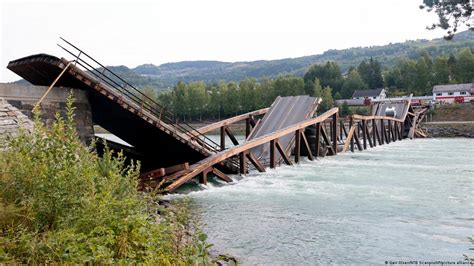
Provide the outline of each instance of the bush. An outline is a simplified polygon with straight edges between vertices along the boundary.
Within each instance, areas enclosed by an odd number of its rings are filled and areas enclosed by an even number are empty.
[[[177,203],[169,210],[161,210],[161,215],[157,214],[160,209],[155,195],[137,192],[139,168],[139,163],[125,164],[125,158],[120,154],[115,155],[107,149],[101,158],[91,148],[84,146],[77,137],[73,120],[73,99],[69,98],[65,120],[58,114],[52,128],[48,129],[43,126],[36,114],[34,133],[19,132],[18,136],[6,140],[6,148],[0,151],[0,261],[9,264],[25,263],[31,264],[70,263],[122,263],[181,264],[208,261],[207,252],[206,236],[199,233],[192,223],[187,207],[187,202]]]

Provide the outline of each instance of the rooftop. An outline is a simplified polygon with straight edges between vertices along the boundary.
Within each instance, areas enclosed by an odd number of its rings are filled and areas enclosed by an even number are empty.
[[[474,84],[472,83],[466,83],[462,84],[453,84],[439,85],[435,85],[433,88],[433,93],[448,92],[455,92],[470,91],[474,89]]]
[[[374,97],[378,96],[382,93],[383,89],[384,88],[378,88],[380,89],[362,90],[355,90],[352,96],[352,98],[365,97]]]

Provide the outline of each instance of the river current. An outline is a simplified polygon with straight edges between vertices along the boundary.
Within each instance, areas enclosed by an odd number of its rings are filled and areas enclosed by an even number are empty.
[[[252,172],[242,178],[236,176],[233,184],[223,186],[217,183],[208,185],[203,190],[188,193],[193,199],[204,230],[217,251],[238,257],[243,264],[293,264],[366,263],[385,264],[385,262],[414,261],[428,262],[433,261],[457,262],[464,259],[463,254],[474,256],[468,237],[474,235],[474,139],[418,139],[401,141],[354,153],[346,153],[313,161],[305,161],[295,166],[285,166],[262,173]]]

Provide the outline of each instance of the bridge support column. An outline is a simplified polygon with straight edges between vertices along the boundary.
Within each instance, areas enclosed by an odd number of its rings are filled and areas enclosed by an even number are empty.
[[[270,168],[275,168],[276,166],[276,152],[275,154],[276,146],[276,140],[271,140],[270,143]]]
[[[366,129],[367,129],[366,126],[366,120],[362,120],[362,129],[363,145],[363,149],[366,150],[367,148],[367,139],[366,132],[367,134]]]
[[[319,156],[321,144],[320,145],[321,133],[321,125],[322,124],[318,123],[316,125],[316,130],[315,134],[316,134],[315,148],[316,152],[314,157],[318,158],[317,157]]]
[[[248,172],[247,165],[247,157],[246,155],[248,151],[244,151],[239,154],[239,162],[240,174],[246,174]]]
[[[385,141],[385,126],[384,121],[382,118],[380,121],[380,126],[381,124],[380,129],[381,141],[381,145],[383,145]]]
[[[353,139],[354,134],[353,134],[350,140],[350,146],[351,152],[354,152],[354,137]],[[349,123],[349,131],[352,130],[353,125],[354,126],[353,118],[351,115]]]
[[[246,129],[245,133],[246,131],[245,135],[246,139],[249,135],[251,130],[250,117],[250,115],[246,120]]]
[[[388,134],[387,143],[390,143],[392,140],[392,131],[391,133],[392,125],[391,120],[389,120],[387,121],[388,125]]]
[[[220,147],[221,151],[225,150],[225,139],[226,137],[225,126],[222,126],[220,129]]]
[[[337,155],[337,131],[338,117],[338,113],[335,113],[332,118],[332,141],[334,142],[332,142],[334,153],[334,155]]]
[[[202,172],[201,176],[199,178],[199,183],[206,185],[207,185],[208,179],[208,173],[212,171],[212,168],[210,168],[206,169],[206,170]]]
[[[377,146],[376,142],[377,144],[377,125],[375,119],[373,119],[372,122],[372,130],[373,142],[375,148]]]
[[[302,130],[296,130],[295,133],[295,151],[294,149],[295,157],[295,163],[299,163],[300,159],[301,149],[301,136]]]
[[[400,132],[399,139],[401,140],[403,139],[404,129],[404,122],[400,122]]]

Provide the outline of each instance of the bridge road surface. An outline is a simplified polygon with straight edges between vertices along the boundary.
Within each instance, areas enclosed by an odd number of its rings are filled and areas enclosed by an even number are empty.
[[[290,96],[286,97],[278,97],[272,105],[261,121],[247,138],[247,141],[269,134],[278,130],[305,120],[313,116],[317,108],[319,102],[318,98],[306,96]],[[264,165],[268,165],[270,156],[270,143],[265,144],[251,149],[252,153],[263,162]],[[294,134],[290,134],[282,137],[279,141],[284,150],[288,150],[292,144],[294,138]],[[276,155],[277,163],[282,158],[278,152]]]

